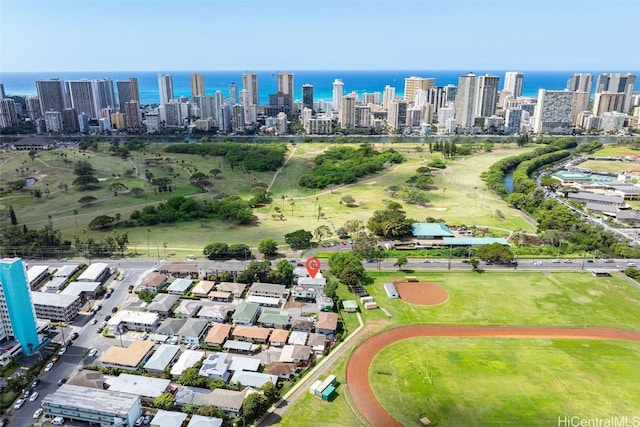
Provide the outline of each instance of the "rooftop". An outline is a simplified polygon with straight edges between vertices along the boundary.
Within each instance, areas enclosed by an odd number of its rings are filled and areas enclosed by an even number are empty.
[[[209,331],[204,342],[216,345],[222,345],[229,336],[232,326],[233,325],[226,324],[214,323],[212,327]]]
[[[110,391],[123,392],[135,394],[146,397],[152,398],[156,398],[167,390],[170,384],[170,380],[145,376],[122,373],[113,380],[109,388]]]
[[[151,422],[151,425],[155,427],[172,427],[181,426],[188,416],[188,414],[180,412],[169,411],[165,410],[158,410]]]
[[[139,396],[131,393],[97,389],[69,384],[63,384],[52,393],[45,396],[42,401],[45,406],[60,406],[64,407],[71,406],[78,408],[92,410],[100,409],[100,411],[115,414],[127,414],[135,405],[139,405]]]
[[[97,361],[107,364],[129,367],[135,367],[139,366],[149,352],[153,349],[154,345],[153,343],[148,341],[136,340],[131,343],[128,347],[112,346],[104,352],[102,356]]]
[[[180,350],[181,347],[178,345],[166,344],[161,344],[154,353],[145,364],[145,369],[160,371],[164,370],[167,366],[175,357]]]
[[[412,234],[417,237],[418,236],[451,237],[454,237],[454,233],[443,223],[412,223],[411,228]]]
[[[189,279],[177,278],[179,279],[176,279],[168,286],[167,291],[170,292],[186,293],[188,289],[192,286],[192,281],[193,280]]]

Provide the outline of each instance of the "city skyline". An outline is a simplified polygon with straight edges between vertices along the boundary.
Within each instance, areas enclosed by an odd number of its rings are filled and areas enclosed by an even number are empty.
[[[449,1],[385,0],[276,1],[222,0],[178,2],[142,0],[131,2],[94,0],[81,3],[65,0],[53,3],[36,0],[2,0],[0,19],[0,70],[8,72],[59,71],[110,71],[133,70],[147,71],[258,70],[278,69],[317,70],[343,69],[354,70],[381,69],[510,69],[519,70],[640,69],[640,56],[631,54],[640,44],[640,35],[624,17],[640,16],[640,2],[632,0],[592,1],[558,0],[528,0],[517,2],[498,0],[475,2],[460,0]],[[199,33],[196,26],[180,26],[180,16],[194,16],[211,21],[206,31]],[[615,34],[617,38],[591,37],[580,46],[581,34],[595,33]],[[161,27],[172,23],[179,36],[168,37]],[[214,33],[230,43],[211,42]],[[274,24],[284,29],[274,35]]]

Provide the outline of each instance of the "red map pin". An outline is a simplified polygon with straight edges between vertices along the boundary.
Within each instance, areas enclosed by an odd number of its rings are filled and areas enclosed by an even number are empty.
[[[320,260],[314,257],[307,259],[306,264],[305,262],[306,269],[309,274],[311,278],[315,278],[316,275],[320,269],[321,265]]]

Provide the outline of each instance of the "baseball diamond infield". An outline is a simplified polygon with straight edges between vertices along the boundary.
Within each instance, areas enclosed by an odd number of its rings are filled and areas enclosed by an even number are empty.
[[[424,325],[403,327],[383,332],[368,339],[358,346],[348,360],[346,375],[346,382],[351,400],[358,411],[372,426],[402,426],[399,422],[379,404],[370,386],[368,373],[370,364],[381,349],[397,341],[417,337],[484,337],[517,338],[595,339],[614,340],[623,340],[640,342],[640,332],[621,330],[609,328],[516,327],[512,326],[467,326]]]
[[[436,305],[445,302],[448,298],[448,294],[446,290],[435,284],[427,282],[393,282],[398,292],[401,300],[409,303],[421,305]]]

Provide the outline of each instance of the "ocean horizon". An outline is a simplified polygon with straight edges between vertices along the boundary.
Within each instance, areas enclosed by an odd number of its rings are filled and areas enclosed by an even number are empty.
[[[404,79],[412,76],[436,78],[436,86],[457,85],[459,77],[471,71],[478,75],[492,74],[500,77],[500,91],[504,83],[504,75],[506,71],[519,71],[524,74],[523,97],[536,97],[539,89],[560,90],[565,89],[568,79],[575,73],[589,73],[593,75],[594,88],[599,74],[618,71],[587,70],[565,71],[475,70],[325,70],[318,71],[302,70],[290,70],[294,77],[294,100],[301,101],[302,84],[311,84],[314,88],[314,101],[332,101],[332,84],[335,79],[342,79],[344,86],[344,95],[356,91],[360,97],[364,93],[383,92],[386,85],[395,87],[396,96],[404,96]],[[173,77],[174,97],[191,96],[190,85],[190,75],[195,72],[203,74],[206,94],[214,95],[219,89],[226,98],[229,94],[229,84],[236,83],[239,91],[242,89],[242,75],[246,71],[163,71],[159,72],[145,71],[39,72],[0,72],[0,83],[4,84],[6,94],[12,96],[30,96],[37,95],[35,81],[56,78],[67,80],[111,78],[114,82],[114,88],[116,80],[126,80],[132,77],[138,77],[141,104],[146,105],[159,103],[157,74],[168,74]],[[268,104],[268,95],[277,92],[277,74],[283,70],[275,71],[250,71],[258,76],[258,87],[261,106]],[[636,70],[621,71],[638,75]]]

